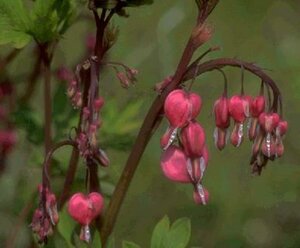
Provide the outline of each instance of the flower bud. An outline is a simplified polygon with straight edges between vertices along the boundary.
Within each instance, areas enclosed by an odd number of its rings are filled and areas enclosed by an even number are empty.
[[[219,99],[218,98],[214,104],[214,110],[213,108],[215,118],[216,126],[219,128],[224,129],[228,128],[230,124],[229,105],[228,100],[226,97],[222,96]]]
[[[121,72],[117,72],[117,76],[119,80],[122,87],[126,89],[129,87],[130,83],[128,78],[125,73]]]
[[[276,157],[281,157],[283,155],[284,151],[284,146],[282,142],[280,142],[276,144]]]
[[[285,121],[281,120],[278,124],[277,129],[276,127],[276,132],[277,136],[282,136],[286,134],[288,128],[288,124],[287,121]]]
[[[165,176],[169,179],[176,182],[186,183],[190,183],[191,181],[190,177],[187,170],[187,158],[183,151],[179,148],[175,146],[171,145],[167,150],[163,152],[160,165]]]
[[[189,122],[189,124],[181,130],[181,139],[184,149],[184,150],[188,157],[194,158],[197,157],[201,157],[202,155],[203,148],[205,143],[205,134],[204,130],[201,125],[196,122]]]
[[[265,97],[261,95],[256,97],[255,97],[252,102],[250,106],[250,112],[252,117],[254,117],[258,118],[260,114],[264,112],[265,106]]]
[[[94,105],[95,111],[98,111],[96,112],[100,111],[101,107],[102,108],[104,104],[104,99],[101,97],[97,98],[94,100]]]
[[[264,130],[268,133],[270,133],[278,126],[280,119],[279,115],[276,113],[261,113],[259,117],[259,123]]]
[[[199,205],[206,205],[208,203],[209,199],[209,194],[208,190],[207,190],[200,184],[198,184],[195,189],[193,193],[193,198],[195,203]]]

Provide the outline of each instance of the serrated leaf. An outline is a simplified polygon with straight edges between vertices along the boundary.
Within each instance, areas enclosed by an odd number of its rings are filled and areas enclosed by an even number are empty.
[[[1,0],[0,3],[0,45],[10,44],[16,48],[21,48],[30,42],[31,36],[27,32],[29,27],[30,21],[29,16],[21,0],[13,0],[15,1],[7,0]]]
[[[169,248],[183,248],[187,247],[191,234],[191,226],[190,219],[186,218],[182,218],[177,220],[172,224],[172,225],[166,239],[165,240],[164,247]]]
[[[151,248],[161,248],[163,247],[164,239],[166,238],[169,231],[170,225],[170,221],[168,217],[169,216],[164,216],[158,223],[155,227],[152,235],[151,242]]]
[[[122,244],[122,248],[140,248],[140,246],[132,242],[127,241],[123,241]]]

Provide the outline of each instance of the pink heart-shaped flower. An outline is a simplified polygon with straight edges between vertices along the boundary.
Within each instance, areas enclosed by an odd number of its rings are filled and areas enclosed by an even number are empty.
[[[186,183],[190,183],[191,179],[188,173],[187,168],[187,158],[183,151],[179,148],[173,145],[172,145],[162,154],[161,163],[161,167],[164,174],[167,178],[173,181],[177,182]]]
[[[88,195],[87,196],[81,193],[77,193],[73,195],[69,201],[68,206],[68,211],[72,218],[82,225],[89,225],[99,214],[100,216],[101,211],[103,208],[104,203],[102,195],[96,192],[93,192]]]

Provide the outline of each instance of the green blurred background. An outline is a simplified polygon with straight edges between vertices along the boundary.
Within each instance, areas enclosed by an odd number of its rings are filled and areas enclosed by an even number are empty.
[[[143,247],[148,247],[154,226],[166,213],[173,220],[182,217],[189,217],[192,222],[192,236],[189,247],[300,247],[300,173],[299,144],[300,64],[300,6],[298,1],[260,0],[246,1],[229,0],[220,2],[208,21],[214,30],[214,36],[198,53],[205,51],[208,47],[218,45],[222,47],[221,51],[211,54],[207,58],[224,57],[235,57],[256,63],[265,68],[278,84],[282,92],[284,105],[284,115],[289,123],[289,130],[284,142],[285,146],[285,156],[269,165],[259,178],[251,175],[249,164],[252,143],[246,141],[238,150],[229,145],[221,153],[214,148],[212,136],[214,123],[211,113],[214,100],[221,94],[223,81],[219,72],[205,74],[198,78],[193,89],[202,96],[204,104],[199,120],[205,127],[210,154],[209,166],[205,175],[204,184],[209,190],[211,197],[208,206],[196,206],[192,201],[192,186],[178,184],[168,181],[162,174],[159,163],[161,152],[158,141],[168,125],[165,120],[149,144],[133,180],[118,219],[114,233],[118,248],[122,240],[131,240]],[[152,89],[154,84],[174,72],[194,23],[196,12],[194,1],[182,0],[157,1],[152,5],[129,10],[130,18],[114,17],[114,23],[121,29],[118,41],[109,54],[111,60],[120,61],[139,70],[138,83],[127,91],[120,88],[112,70],[106,69],[101,83],[102,93],[106,100],[103,116],[103,135],[104,145],[111,160],[111,167],[102,170],[105,191],[110,194],[121,173],[134,137],[156,93]],[[16,227],[17,218],[22,208],[26,205],[40,180],[43,149],[42,144],[33,145],[27,140],[25,130],[20,128],[18,132],[19,140],[17,147],[10,157],[6,171],[0,178],[1,195],[0,200],[0,247],[5,247],[5,240]],[[84,51],[84,39],[87,34],[94,31],[94,23],[84,20],[77,23],[69,30],[60,44],[55,55],[54,68],[64,64],[71,67],[82,58]],[[32,47],[22,52],[10,68],[11,77],[17,77],[17,91],[22,93],[24,86],[24,75],[32,66],[31,56]],[[64,149],[57,154],[53,172],[54,190],[59,193],[70,154],[70,149]],[[58,113],[55,118],[63,122],[61,129],[56,131],[57,139],[62,139],[68,135],[68,129],[77,123],[73,113],[67,124],[59,113],[66,97],[64,93],[56,97],[61,101],[55,104]],[[42,87],[39,87],[30,102],[30,106],[34,112],[32,117],[35,122],[42,126]],[[240,88],[240,70],[229,68],[225,70],[229,79],[229,94],[237,93]],[[28,226],[29,220],[21,225],[16,240],[16,247],[28,247],[30,234]],[[254,95],[258,93],[260,80],[246,73],[245,83],[246,91]],[[84,172],[82,160],[73,191],[84,188]],[[65,91],[65,85],[54,82],[55,93]],[[63,105],[68,109],[72,108],[68,105]],[[5,53],[5,46],[0,52]]]

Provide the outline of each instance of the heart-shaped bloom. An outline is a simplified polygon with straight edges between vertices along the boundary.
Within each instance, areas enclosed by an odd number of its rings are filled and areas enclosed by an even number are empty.
[[[223,96],[222,95],[219,99],[218,98],[214,104],[214,108],[213,108],[215,119],[216,127],[223,129],[227,129],[229,127],[230,123],[229,107],[229,103],[227,97]]]
[[[256,97],[252,100],[250,107],[250,112],[252,117],[258,118],[260,114],[264,112],[265,106],[265,97],[262,95],[260,95]]]
[[[187,126],[182,129],[181,134],[181,139],[184,149],[184,150],[188,157],[193,158],[197,158],[202,156],[202,153],[205,142],[205,134],[204,130],[200,124],[194,121],[191,121]]]
[[[268,133],[270,133],[275,130],[278,125],[280,121],[280,118],[278,114],[276,113],[267,113],[263,112],[265,113],[260,114],[259,119],[259,123],[264,130]]]
[[[189,93],[180,89],[178,89],[171,92],[167,97],[164,104],[164,110],[166,118],[169,120],[171,126],[176,128],[179,127],[184,127],[190,120],[195,118],[199,113],[201,109],[202,102],[200,97],[194,93]]]
[[[190,183],[191,179],[188,173],[187,168],[187,158],[184,152],[179,148],[173,145],[163,152],[161,159],[161,163],[160,163],[162,171],[167,178],[173,181],[183,183]]]
[[[229,101],[229,111],[230,115],[234,120],[234,121],[239,123],[243,123],[249,114],[249,102],[245,97],[238,95],[234,95],[236,96],[232,96]]]
[[[69,201],[68,206],[68,211],[72,218],[82,225],[88,225],[99,215],[100,215],[104,203],[102,195],[96,192],[93,192],[88,195],[87,196],[81,193],[77,193],[73,195]]]

